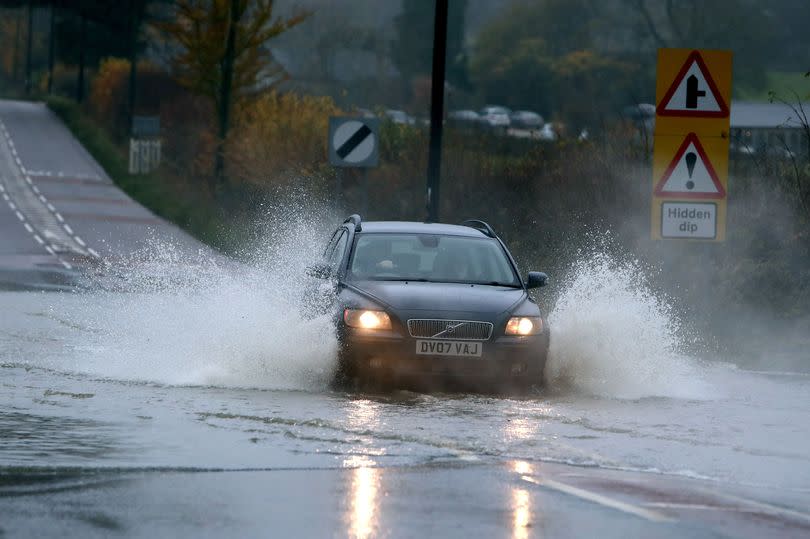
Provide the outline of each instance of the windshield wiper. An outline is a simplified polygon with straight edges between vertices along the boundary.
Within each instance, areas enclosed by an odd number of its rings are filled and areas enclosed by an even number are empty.
[[[488,282],[483,282],[471,283],[474,284],[481,284],[489,286],[498,286],[514,288],[522,288],[522,286],[514,283],[507,283],[495,281],[490,281]]]

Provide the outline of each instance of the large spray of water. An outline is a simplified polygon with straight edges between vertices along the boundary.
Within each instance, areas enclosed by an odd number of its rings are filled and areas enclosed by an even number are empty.
[[[306,265],[315,260],[323,247],[325,235],[317,218],[310,214],[284,215],[274,212],[275,217],[261,224],[258,235],[264,238],[246,251],[240,263],[203,251],[196,253],[155,239],[147,250],[108,269],[113,278],[105,284],[114,290],[92,292],[81,297],[81,310],[71,315],[82,326],[89,327],[94,346],[79,345],[73,367],[80,371],[117,379],[150,381],[169,384],[218,385],[280,389],[322,389],[332,377],[335,366],[336,337],[328,315],[313,319],[302,316]]]
[[[669,301],[653,293],[644,276],[645,272],[637,261],[621,261],[603,252],[582,256],[575,264],[569,276],[562,282],[560,296],[549,317],[552,334],[549,361],[546,368],[546,379],[553,389],[578,391],[593,395],[621,398],[636,398],[652,396],[704,399],[712,395],[711,389],[704,381],[699,363],[681,352],[681,326]]]

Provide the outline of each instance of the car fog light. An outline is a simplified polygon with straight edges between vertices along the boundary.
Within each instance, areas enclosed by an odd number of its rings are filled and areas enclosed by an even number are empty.
[[[538,317],[511,317],[507,323],[505,333],[508,335],[519,335],[523,336],[530,335],[536,335],[542,332],[543,326],[542,318]]]
[[[350,309],[345,309],[344,314],[344,321],[349,327],[373,330],[391,330],[391,321],[389,315],[382,311]]]

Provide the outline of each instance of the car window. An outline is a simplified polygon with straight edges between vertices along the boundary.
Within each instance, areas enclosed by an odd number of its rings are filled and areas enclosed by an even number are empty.
[[[440,282],[499,283],[518,287],[520,283],[500,243],[496,239],[449,235],[364,233],[358,235],[350,269],[351,278],[374,280],[422,280]]]
[[[335,270],[337,270],[339,265],[342,260],[348,244],[348,233],[343,229],[336,241],[335,246],[328,260],[331,267]]]
[[[324,260],[330,260],[333,252],[335,248],[337,241],[344,229],[338,228],[333,234],[324,250],[323,256]]]

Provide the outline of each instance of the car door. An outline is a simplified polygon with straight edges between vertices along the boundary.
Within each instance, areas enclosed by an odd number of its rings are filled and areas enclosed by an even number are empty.
[[[337,289],[336,288],[342,262],[345,256],[348,245],[349,231],[343,226],[336,230],[325,249],[321,263],[329,267],[332,276],[327,279],[312,277],[309,281],[304,294],[302,310],[308,318],[327,313],[335,302]]]

